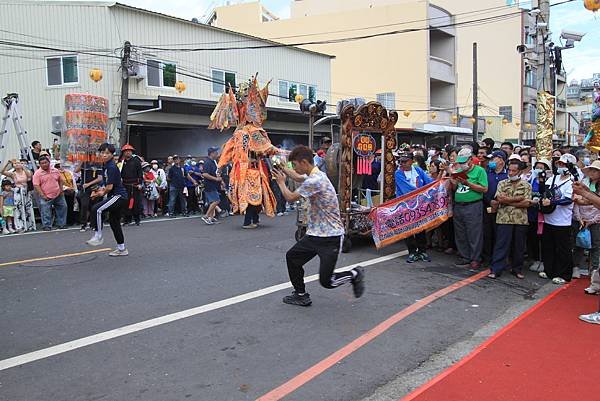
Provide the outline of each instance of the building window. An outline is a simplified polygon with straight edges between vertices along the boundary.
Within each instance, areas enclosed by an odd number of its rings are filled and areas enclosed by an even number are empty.
[[[389,92],[387,93],[383,93],[377,94],[377,101],[383,105],[386,109],[391,110],[395,108],[395,93],[393,92]]]
[[[534,68],[530,68],[532,69],[526,70],[525,83],[525,85],[530,87],[537,88],[537,70]]]
[[[532,104],[526,104],[525,109],[525,117],[525,122],[528,123],[536,123],[537,119],[537,112],[536,105]]]
[[[499,109],[499,114],[509,121],[510,122],[512,122],[512,106],[500,106]]]
[[[218,94],[227,93],[229,90],[229,85],[235,92],[236,86],[236,73],[226,71],[213,69],[212,72],[212,90],[213,94]]]
[[[313,102],[317,101],[316,100],[316,87],[312,85],[293,82],[288,81],[284,80],[279,80],[279,89],[278,93],[280,101],[287,102],[296,102],[296,95],[301,95],[304,99],[308,99]]]
[[[154,87],[174,87],[177,80],[176,73],[176,64],[157,60],[149,60],[147,62],[147,85]]]
[[[77,55],[69,55],[67,56],[51,57],[46,59],[47,71],[47,82],[48,86],[57,86],[69,84],[78,84],[78,60]]]

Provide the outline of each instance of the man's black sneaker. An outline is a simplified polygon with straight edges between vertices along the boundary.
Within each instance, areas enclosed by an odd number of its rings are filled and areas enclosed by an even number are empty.
[[[291,295],[286,296],[283,298],[283,302],[287,304],[302,306],[309,306],[313,303],[312,302],[308,293],[303,294],[305,295],[300,295],[295,291],[293,291]]]
[[[470,261],[466,259],[460,258],[454,264],[455,267],[466,267],[470,266]]]
[[[358,267],[354,270],[356,270],[357,274],[353,279],[352,281],[353,291],[356,298],[360,298],[364,293],[365,289],[364,278],[364,270],[360,267]]]

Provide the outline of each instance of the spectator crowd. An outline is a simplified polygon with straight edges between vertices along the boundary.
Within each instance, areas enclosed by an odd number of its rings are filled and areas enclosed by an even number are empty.
[[[427,251],[432,248],[457,257],[455,266],[473,269],[490,268],[489,279],[497,279],[507,272],[520,279],[524,278],[524,270],[528,269],[560,286],[584,274],[590,276],[590,286],[584,290],[589,294],[600,294],[600,210],[589,198],[589,193],[600,196],[600,160],[585,149],[564,146],[553,149],[551,159],[538,158],[535,146],[525,147],[506,142],[497,147],[493,139],[487,138],[481,142],[457,147],[447,145],[443,147],[402,144],[395,153],[397,168],[395,175],[397,197],[405,195],[435,180],[448,177],[453,198],[453,217],[435,230],[420,233],[407,239],[408,263],[432,260]],[[157,160],[146,161],[127,143],[115,159],[128,195],[128,206],[122,224],[140,225],[142,220],[162,215],[171,217],[201,213],[204,224],[213,225],[232,213],[228,198],[230,165],[218,169],[219,148],[209,147],[206,158],[171,156],[161,162]],[[89,163],[64,165],[55,153],[52,158],[37,141],[32,144],[32,159],[11,160],[3,166],[0,199],[2,233],[6,235],[37,229],[34,206],[38,206],[42,228],[46,231],[78,224],[82,232],[90,229],[90,212],[97,200],[89,195],[102,184],[102,166]],[[363,188],[377,189],[381,167],[380,154],[376,154],[372,168],[373,174],[364,180]],[[327,138],[315,155],[314,164],[326,173],[326,152],[332,141]],[[294,206],[287,204],[273,179],[272,188],[277,200],[277,215],[284,215]],[[258,210],[243,227],[256,228],[258,221]],[[576,194],[573,187],[586,189],[586,196]]]

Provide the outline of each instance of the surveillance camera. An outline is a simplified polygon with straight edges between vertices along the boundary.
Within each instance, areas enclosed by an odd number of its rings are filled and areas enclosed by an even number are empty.
[[[567,40],[572,40],[577,42],[581,41],[581,40],[586,33],[583,33],[574,31],[562,30],[560,38]]]
[[[538,22],[537,24],[537,28],[545,28],[549,25],[547,23],[543,22]]]
[[[533,9],[528,12],[529,15],[533,17],[534,17],[540,14],[541,12],[541,10],[536,8],[537,9]]]
[[[524,58],[523,60],[526,66],[530,64],[531,62],[528,58]]]
[[[522,54],[528,52],[533,51],[535,47],[535,45],[531,44],[521,44],[516,47],[517,52]]]

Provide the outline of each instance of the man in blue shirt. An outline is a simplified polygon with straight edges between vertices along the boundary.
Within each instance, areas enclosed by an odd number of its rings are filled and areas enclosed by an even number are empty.
[[[208,150],[208,160],[204,163],[203,175],[205,182],[205,189],[204,193],[205,199],[209,206],[205,215],[201,219],[208,225],[215,224],[217,221],[215,217],[215,211],[220,202],[219,190],[221,189],[222,179],[218,174],[218,168],[217,163],[219,148],[215,147],[210,147]]]
[[[98,246],[103,243],[102,226],[103,228],[102,213],[106,210],[109,214],[109,222],[117,244],[117,249],[109,253],[110,256],[126,256],[128,255],[120,222],[121,218],[121,213],[126,210],[128,201],[128,194],[122,182],[121,173],[113,160],[113,156],[115,152],[115,148],[112,144],[104,143],[98,149],[104,168],[102,175],[104,182],[104,187],[94,191],[90,195],[92,199],[101,198],[107,195],[104,200],[94,205],[92,209],[91,223],[92,227],[95,232],[93,238],[87,241],[87,245]]]
[[[174,155],[173,160],[174,164],[169,170],[167,178],[169,185],[169,201],[168,208],[170,217],[175,217],[175,204],[177,200],[179,201],[180,209],[184,216],[187,216],[186,205],[183,190],[185,186],[184,168],[180,165],[181,161],[178,155]]]
[[[200,211],[198,204],[198,200],[196,194],[196,188],[198,185],[198,181],[202,179],[200,169],[195,159],[192,160],[189,165],[185,165],[184,169],[186,186],[188,194],[187,197],[187,212],[193,214]]]
[[[399,197],[408,194],[434,181],[419,167],[413,165],[413,153],[406,151],[400,154],[399,161],[399,167],[395,174],[396,190],[396,196]],[[429,262],[432,260],[426,252],[427,241],[425,232],[424,231],[407,238],[406,243],[409,253],[406,263],[413,263],[420,260]]]
[[[498,204],[494,199],[497,191],[498,183],[503,180],[508,179],[508,175],[506,167],[507,154],[502,150],[496,150],[486,157],[491,160],[488,163],[487,175],[488,179],[488,188],[484,195],[484,206],[486,209],[483,215],[483,244],[482,255],[483,265],[491,264],[494,247],[496,234],[496,212]]]

